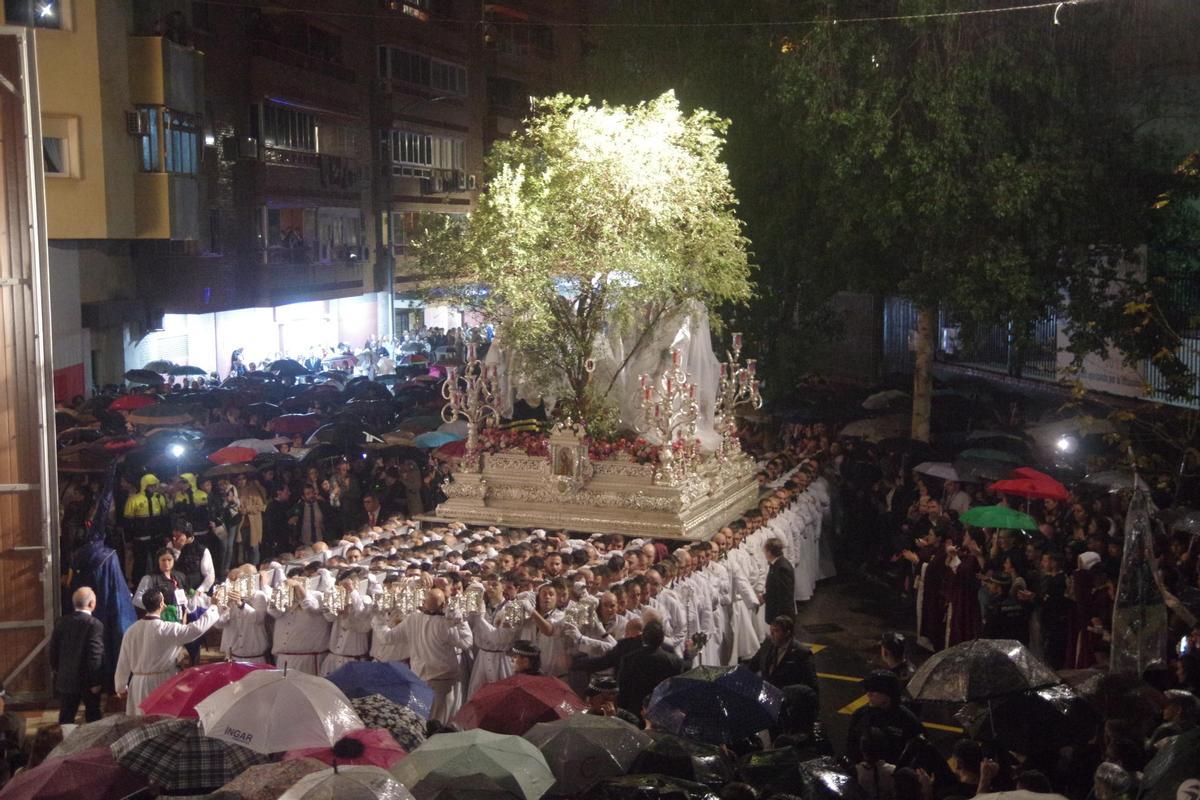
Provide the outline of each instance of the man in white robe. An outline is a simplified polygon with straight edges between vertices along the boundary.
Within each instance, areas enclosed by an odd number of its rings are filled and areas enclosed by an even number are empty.
[[[143,594],[143,602],[148,614],[127,630],[122,641],[114,678],[118,696],[126,696],[126,714],[130,716],[142,715],[139,705],[152,691],[177,673],[176,659],[180,647],[199,639],[217,622],[220,613],[216,607],[210,607],[196,620],[188,624],[164,621],[159,617],[164,604],[161,590],[151,589]]]
[[[655,566],[645,572],[645,578],[650,600],[648,604],[663,616],[666,635],[665,643],[671,646],[677,654],[682,656],[684,649],[684,643],[688,640],[687,613],[681,600],[676,592],[667,586],[671,581],[672,569],[669,564],[663,563]]]
[[[432,688],[434,695],[431,718],[446,724],[454,716],[462,702],[458,689],[461,675],[460,651],[471,649],[473,642],[472,633],[465,620],[448,618],[445,614],[446,596],[442,589],[428,590],[421,611],[410,614],[398,625],[392,628],[375,627],[375,634],[391,641],[400,640],[410,656],[410,665],[414,672]]]
[[[346,593],[346,607],[337,613],[324,612],[325,619],[331,623],[328,653],[321,664],[321,676],[327,676],[348,663],[370,659],[369,650],[373,605],[364,585],[360,585],[356,578],[348,577],[339,584]]]
[[[275,620],[272,645],[276,666],[281,669],[293,669],[311,675],[318,675],[321,663],[328,651],[331,625],[325,618],[321,608],[322,593],[309,587],[307,580],[302,577],[291,577],[286,582],[293,599],[290,605],[286,610],[277,606],[274,596],[268,606],[268,612]]]
[[[515,586],[506,580],[503,584],[489,579],[485,584],[486,600],[491,611],[474,612],[468,617],[475,649],[475,655],[465,700],[469,700],[476,690],[485,684],[504,679],[513,674],[513,664],[508,655],[509,648],[516,639],[517,629],[505,622],[508,610],[508,604],[517,602]]]

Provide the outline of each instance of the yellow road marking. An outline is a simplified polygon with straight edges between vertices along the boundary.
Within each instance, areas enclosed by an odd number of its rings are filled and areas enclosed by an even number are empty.
[[[818,672],[817,675],[819,678],[849,682],[858,683],[862,681],[862,677],[855,677],[829,673],[824,673]]]
[[[927,728],[933,730],[955,733],[963,733],[964,729],[961,727],[930,722],[922,722],[922,725]]]
[[[807,643],[802,643],[810,649],[813,654],[817,654],[827,648],[828,646],[823,644]]]
[[[837,714],[850,715],[868,703],[868,696],[864,694],[855,700],[838,710]]]

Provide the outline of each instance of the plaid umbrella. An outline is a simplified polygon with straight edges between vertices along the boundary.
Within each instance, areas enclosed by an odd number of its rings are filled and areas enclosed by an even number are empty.
[[[170,791],[189,791],[196,793],[212,790],[230,781],[249,767],[268,762],[270,758],[243,747],[205,736],[195,719],[169,719],[141,727],[124,735],[111,746],[113,755],[121,765]]]
[[[70,755],[84,750],[101,747],[107,748],[127,733],[137,728],[160,721],[167,718],[153,715],[131,717],[121,713],[78,726],[49,754],[50,758]]]
[[[6,784],[0,794],[6,800],[75,800],[79,798],[121,798],[145,788],[145,780],[128,769],[114,762],[112,755],[106,748],[96,748],[82,751],[62,758],[49,758],[37,767],[23,771]]]
[[[239,797],[243,800],[276,800],[286,791],[307,775],[327,769],[327,765],[313,758],[299,758],[282,762],[264,764],[251,767],[228,783],[222,786],[219,792],[221,796],[230,798]]]
[[[409,707],[398,704],[378,693],[363,697],[351,698],[351,704],[366,727],[385,730],[406,750],[410,752],[425,742],[425,720]]]

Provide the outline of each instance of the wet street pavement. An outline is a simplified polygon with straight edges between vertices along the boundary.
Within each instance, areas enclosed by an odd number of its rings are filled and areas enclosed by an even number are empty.
[[[814,650],[819,682],[822,721],[828,736],[839,756],[844,750],[850,715],[867,701],[859,685],[861,679],[882,665],[879,659],[880,634],[889,630],[904,633],[910,641],[909,658],[919,665],[929,654],[912,643],[915,638],[915,614],[911,606],[905,606],[893,591],[883,583],[855,576],[834,578],[819,583],[812,599],[798,607],[797,637]],[[960,731],[950,714],[953,710],[924,705],[922,717],[931,740],[944,750]]]

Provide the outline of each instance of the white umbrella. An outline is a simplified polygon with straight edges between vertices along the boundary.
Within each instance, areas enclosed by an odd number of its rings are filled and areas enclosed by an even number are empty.
[[[354,766],[336,767],[311,773],[303,777],[282,795],[278,800],[413,800],[413,795],[387,771],[375,766]]]
[[[276,453],[275,439],[267,439],[245,438],[233,442],[228,446],[233,447],[242,447],[251,449],[258,453]]]
[[[923,462],[913,469],[915,472],[944,480],[955,481],[962,481],[953,464],[946,462]]]
[[[1126,490],[1135,489],[1135,475],[1131,471],[1121,470],[1109,470],[1087,475],[1083,480],[1084,483],[1105,488],[1112,492]],[[1151,489],[1141,477],[1136,476],[1136,488],[1146,491]]]
[[[363,723],[342,691],[326,679],[291,670],[259,670],[215,692],[195,707],[207,736],[238,744],[260,753],[272,753],[305,748],[330,747],[349,732],[363,728]]]
[[[871,395],[865,399],[862,405],[862,409],[876,411],[889,409],[909,400],[909,394],[903,391],[897,390],[886,390]]]

